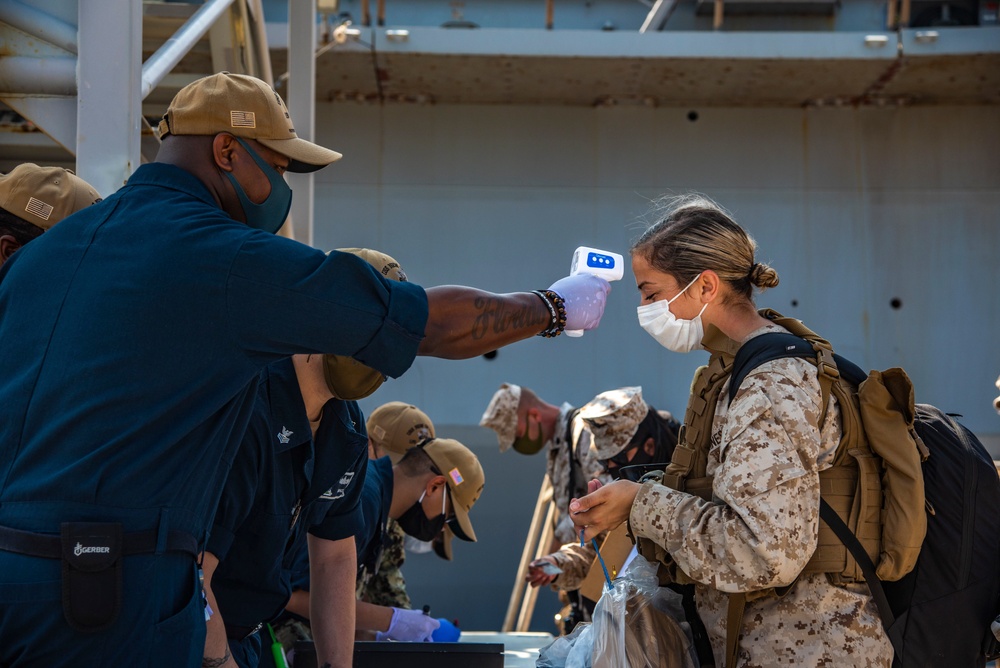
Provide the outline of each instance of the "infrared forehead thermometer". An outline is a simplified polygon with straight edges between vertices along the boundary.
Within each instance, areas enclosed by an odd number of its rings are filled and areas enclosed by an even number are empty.
[[[585,246],[581,246],[575,250],[571,264],[570,275],[587,274],[596,275],[610,282],[623,279],[624,265],[623,256],[619,254]],[[564,330],[568,336],[579,337],[583,335],[584,330]]]

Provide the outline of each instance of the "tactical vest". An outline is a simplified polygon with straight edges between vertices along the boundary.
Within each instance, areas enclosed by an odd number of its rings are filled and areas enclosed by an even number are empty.
[[[818,427],[822,430],[831,394],[838,400],[843,430],[830,468],[819,472],[821,498],[838,514],[876,565],[876,578],[889,582],[898,580],[913,570],[928,527],[921,464],[930,454],[914,428],[915,413],[912,383],[901,369],[870,372],[867,376],[848,361],[841,360],[854,377],[850,382],[842,375],[830,344],[797,320],[784,317],[772,310],[762,310],[759,314],[810,343],[816,358],[804,357],[816,365],[821,392],[821,413]],[[716,404],[730,374],[740,345],[724,336],[719,330],[710,326],[702,343],[712,353],[709,364],[696,372],[678,446],[660,482],[667,486],[713,501],[711,477],[707,475],[707,461]],[[825,574],[833,584],[865,581],[863,571],[836,534],[820,520],[817,550],[800,574]],[[783,596],[792,586],[729,595],[727,625],[726,667],[735,665],[742,614],[747,601],[770,596]],[[660,546],[642,537],[635,542],[642,556],[660,563],[661,582],[693,583]]]
[[[821,496],[842,518],[875,562],[880,557],[882,490],[879,458],[871,451],[861,420],[857,388],[841,378],[833,354],[832,346],[797,320],[783,317],[770,310],[760,314],[810,342],[816,352],[815,364],[821,389],[820,431],[824,423],[831,393],[837,400],[841,411],[842,433],[831,467],[819,473]],[[712,353],[708,365],[699,368],[695,374],[678,444],[660,482],[665,486],[713,501],[713,478],[707,474],[707,463],[716,406],[733,368],[733,362],[740,345],[710,325],[702,344]],[[833,584],[862,581],[864,577],[860,567],[840,540],[824,522],[820,522],[817,550],[800,574],[825,573]],[[735,666],[743,614],[747,602],[766,597],[782,596],[791,589],[792,585],[730,595],[727,620],[726,667]],[[638,538],[635,543],[639,553],[652,562],[659,563],[661,583],[694,584],[661,546],[648,539]]]
[[[821,389],[821,429],[832,392],[841,409],[842,435],[831,467],[819,473],[821,495],[847,523],[874,561],[878,562],[881,534],[882,488],[880,478],[880,461],[870,448],[861,422],[857,389],[840,378],[830,344],[796,320],[768,311],[762,315],[813,344],[817,354],[815,362]],[[707,475],[707,461],[716,406],[723,388],[729,378],[738,343],[732,341],[711,326],[703,342],[712,354],[707,366],[699,368],[695,375],[678,443],[660,484],[713,501],[712,477]],[[818,548],[803,570],[803,574],[826,573],[834,584],[863,581],[865,577],[847,549],[825,523],[820,523]],[[649,540],[640,538],[636,543],[643,557],[665,564],[669,569],[669,577],[680,584],[694,582],[674,564],[663,548]],[[749,599],[784,593],[773,589],[749,593]]]

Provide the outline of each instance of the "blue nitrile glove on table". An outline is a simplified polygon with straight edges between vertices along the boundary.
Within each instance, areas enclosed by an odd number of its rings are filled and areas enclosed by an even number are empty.
[[[452,622],[443,618],[437,618],[440,625],[432,634],[432,642],[458,642],[462,631]]]

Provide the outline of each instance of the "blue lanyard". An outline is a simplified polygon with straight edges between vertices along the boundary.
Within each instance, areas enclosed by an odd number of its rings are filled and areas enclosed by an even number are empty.
[[[603,571],[606,581],[607,589],[613,589],[612,581],[609,574],[595,538],[593,538],[592,543]],[[581,529],[580,534],[580,543],[581,547],[585,546],[583,535],[585,531]]]

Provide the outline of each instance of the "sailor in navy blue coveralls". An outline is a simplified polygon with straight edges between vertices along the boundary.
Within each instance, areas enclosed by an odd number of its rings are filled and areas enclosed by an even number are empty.
[[[361,508],[364,518],[364,532],[355,536],[357,547],[358,581],[362,587],[380,568],[382,556],[389,536],[386,532],[386,522],[391,516],[398,521],[402,529],[419,540],[430,541],[450,527],[452,534],[463,540],[475,541],[468,513],[483,489],[485,478],[479,460],[463,444],[451,439],[430,438],[410,449],[396,466],[388,456],[369,461],[361,495]],[[430,639],[439,622],[418,611],[374,604],[358,600],[357,605],[357,627],[359,631],[376,632],[376,639],[414,641]],[[307,561],[304,549],[300,549],[291,562],[296,570],[295,587],[310,592],[310,598],[315,597],[316,583],[304,577],[303,561]]]
[[[357,549],[358,569],[369,576],[377,572],[383,549],[385,538],[385,526],[388,519],[393,496],[393,483],[394,479],[393,464],[388,456],[368,461],[367,475],[362,492],[362,509],[365,532],[357,537]]]
[[[355,534],[358,572],[371,574],[377,571],[385,535],[385,526],[388,519],[393,495],[393,464],[389,457],[382,457],[377,460],[367,460],[367,469],[360,492],[359,510],[361,515],[361,530]],[[288,558],[288,566],[291,570],[291,588],[306,591],[311,591],[308,552],[305,545],[300,543],[294,547]]]
[[[263,367],[292,353],[331,352],[353,356],[394,378],[406,370],[415,356],[427,316],[426,296],[419,286],[382,279],[364,260],[345,254],[324,252],[238,223],[220,209],[205,186],[186,170],[155,162],[139,168],[126,186],[109,198],[70,217],[13,256],[0,272],[0,406],[0,526],[58,536],[62,522],[121,522],[124,532],[152,532],[150,552],[123,557],[121,611],[111,628],[94,634],[71,630],[62,614],[60,560],[0,550],[0,666],[30,656],[33,665],[200,665],[204,642],[204,612],[195,556],[205,540],[215,506],[253,407],[257,376]],[[191,550],[169,550],[170,530],[193,537]]]
[[[361,529],[355,533],[357,556],[357,568],[360,574],[363,568],[369,573],[375,572],[381,553],[381,546],[385,537],[385,525],[388,518],[393,494],[393,466],[389,456],[374,460],[367,460],[367,473],[357,491],[359,495],[358,509],[361,516]],[[292,590],[311,592],[312,587],[307,546],[300,542],[290,548],[286,556],[285,566],[289,571],[289,582]],[[290,617],[309,625],[310,619],[285,611],[283,617]],[[274,666],[265,650],[261,660],[261,666]]]
[[[350,539],[354,551],[353,537],[364,530],[360,499],[367,465],[367,437],[362,414],[356,403],[332,399],[325,404],[314,439],[291,359],[269,365],[263,372],[255,413],[226,483],[206,549],[220,561],[211,579],[211,588],[225,624],[232,654],[240,668],[257,667],[263,638],[260,627],[282,611],[290,597],[295,554],[306,549],[307,533],[319,539],[331,541]],[[353,586],[353,572],[348,575]]]
[[[261,80],[221,72],[193,82],[179,92],[160,125],[162,143],[155,163],[140,166],[118,193],[71,216],[13,255],[0,270],[0,665],[9,666],[200,666],[205,639],[205,612],[195,556],[203,547],[218,499],[252,411],[258,374],[265,366],[298,352],[347,355],[393,378],[403,374],[418,353],[456,359],[471,357],[538,334],[596,327],[603,313],[608,282],[586,274],[560,279],[546,291],[497,294],[452,285],[433,288],[387,280],[362,259],[336,251],[329,254],[275,234],[288,209],[272,215],[269,203],[282,202],[282,170],[312,171],[332,162],[340,155],[297,138],[281,98]]]

